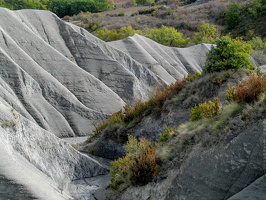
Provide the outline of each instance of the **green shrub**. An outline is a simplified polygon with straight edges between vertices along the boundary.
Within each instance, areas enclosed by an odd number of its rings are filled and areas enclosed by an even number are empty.
[[[216,72],[224,70],[233,69],[247,68],[251,68],[252,66],[251,62],[249,58],[252,49],[250,44],[248,44],[244,42],[239,39],[232,39],[227,36],[225,36],[220,39],[218,39],[216,43],[216,47],[212,46],[211,50],[207,53],[207,58],[204,68],[203,66],[203,70],[206,74],[206,72]]]
[[[162,143],[166,142],[169,138],[170,136],[175,134],[176,130],[176,127],[171,127],[167,126],[165,129],[165,132],[164,130],[163,134],[160,135],[159,141]]]
[[[164,103],[166,100],[171,98],[180,91],[183,87],[185,83],[185,81],[176,81],[175,83],[168,86],[163,90],[158,92],[156,95],[146,102],[138,101],[133,105],[128,104],[124,106],[124,111],[120,111],[115,113],[109,117],[110,118],[106,120],[99,123],[93,123],[95,130],[93,130],[95,136],[99,136],[104,129],[113,125],[128,126],[131,122],[136,121],[141,119],[147,114],[155,107],[158,106],[156,107],[162,108]]]
[[[67,15],[73,16],[72,15],[80,13],[81,11],[86,12],[86,11],[93,12],[97,12],[104,11],[109,9],[108,1],[106,0],[60,0],[49,0],[48,5],[48,9],[55,13],[60,17],[63,17]]]
[[[182,33],[178,32],[175,28],[171,27],[168,27],[163,25],[161,28],[154,28],[149,30],[144,33],[144,37],[145,36],[159,43],[167,46],[176,47],[186,47],[189,42],[190,42],[190,38],[184,38]]]
[[[215,27],[214,25],[211,25],[207,23],[203,22],[202,21],[200,28],[200,32],[196,32],[194,36],[193,40],[196,44],[205,43],[215,43],[218,37],[218,31]]]
[[[231,3],[225,13],[225,20],[227,27],[229,30],[235,28],[239,23],[241,19],[241,6],[239,4],[235,3]]]
[[[117,16],[125,16],[125,14],[123,13],[118,13]]]
[[[247,42],[251,45],[253,50],[258,50],[262,49],[266,47],[266,43],[263,42],[261,38],[262,37],[254,37],[249,41]]]
[[[185,79],[186,81],[190,81],[190,82],[197,78],[202,76],[201,73],[197,72],[191,73],[193,74],[189,73],[187,77]]]
[[[47,1],[36,0],[32,1],[34,0],[0,0],[0,7],[3,7],[14,10],[23,9],[46,9]]]
[[[233,101],[239,103],[243,103],[243,102],[247,103],[251,103],[259,100],[264,92],[266,91],[266,80],[265,76],[260,76],[258,77],[253,74],[252,75],[248,80],[243,82],[239,82],[235,87],[228,86],[227,95],[227,99],[229,102]]]
[[[119,40],[125,38],[129,36],[133,36],[135,33],[142,34],[143,34],[141,30],[136,30],[131,27],[132,26],[129,26],[125,27],[121,27],[120,30],[116,31],[117,30],[100,29],[96,30],[96,36],[105,41],[110,41]]]
[[[161,44],[174,47],[186,47],[189,42],[190,42],[190,38],[184,38],[182,33],[179,32],[175,29],[171,27],[162,26],[161,28],[155,28],[144,31],[140,30],[136,30],[131,27],[133,26],[129,26],[125,27],[121,27],[118,31],[116,30],[100,29],[96,30],[96,36],[105,41],[110,41],[117,40],[125,38],[129,36],[133,36],[136,33],[142,35],[151,39]]]
[[[138,140],[134,137],[129,135],[127,144],[125,146],[126,155],[123,157],[110,163],[112,166],[110,171],[112,175],[112,178],[110,184],[110,188],[117,190],[123,190],[130,185],[138,185],[142,186],[152,181],[154,177],[158,176],[159,166],[158,164],[160,159],[159,158],[155,151],[153,143],[147,140],[143,139]]]
[[[135,5],[133,4],[138,5],[150,5],[155,2],[153,1],[155,0],[133,0],[135,1],[131,4]]]
[[[190,118],[191,121],[194,121],[203,118],[213,118],[213,117],[221,114],[222,108],[220,104],[220,99],[218,98],[214,98],[213,101],[209,101],[202,104],[200,104],[191,109]]]

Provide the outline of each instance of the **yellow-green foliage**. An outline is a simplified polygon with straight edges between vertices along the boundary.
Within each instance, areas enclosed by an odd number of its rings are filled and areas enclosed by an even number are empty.
[[[188,75],[185,79],[186,81],[190,81],[190,82],[196,78],[199,77],[203,76],[200,74],[202,73],[196,72],[192,73],[188,74]]]
[[[171,27],[168,27],[163,25],[161,28],[154,28],[150,30],[145,32],[144,36],[145,36],[161,44],[163,44],[167,46],[178,47],[186,47],[189,42],[190,42],[190,38],[184,38],[182,33],[178,32],[175,28]]]
[[[159,158],[155,151],[153,143],[145,139],[140,139],[140,142],[134,137],[129,135],[127,144],[125,146],[126,155],[123,157],[110,163],[112,166],[110,171],[112,175],[112,178],[110,184],[110,188],[117,190],[123,190],[130,185],[144,185],[152,181],[152,179],[158,175],[159,168],[158,161],[159,163]]]
[[[163,26],[160,28],[154,28],[146,31],[136,30],[134,29],[130,26],[126,27],[119,28],[121,29],[117,31],[116,30],[100,29],[96,30],[96,35],[101,39],[105,41],[110,41],[122,39],[129,36],[133,36],[136,33],[142,35],[151,39],[161,44],[168,45],[166,46],[181,47],[186,47],[189,42],[190,42],[190,38],[184,38],[182,33],[178,32],[175,28]]]
[[[140,30],[136,30],[131,27],[132,26],[129,26],[125,27],[121,27],[120,30],[116,31],[117,30],[100,29],[96,30],[96,35],[101,39],[105,41],[109,41],[118,40],[131,36],[132,36],[136,33],[138,34],[142,34],[144,33]]]
[[[202,22],[200,27],[200,31],[195,33],[193,40],[196,44],[205,43],[215,43],[218,37],[219,36],[218,31],[214,25],[211,25],[207,23],[203,22]]]
[[[259,37],[254,37],[249,41],[247,42],[251,45],[253,50],[258,50],[262,49],[266,47],[266,43],[262,41],[263,40]]]
[[[249,56],[250,56],[252,48],[251,45],[239,39],[233,39],[227,36],[225,36],[216,40],[216,47],[212,46],[211,50],[209,51],[207,55],[207,59],[204,68],[203,66],[203,70],[206,74],[206,72],[218,72],[223,70],[234,69],[247,68],[251,68],[252,66]]]
[[[243,82],[239,82],[236,87],[230,87],[232,86],[228,85],[227,95],[226,97],[229,102],[233,101],[239,103],[244,103],[242,102],[251,103],[255,101],[258,101],[262,95],[266,90],[266,80],[265,76],[258,76],[258,77],[253,74],[252,75],[248,80]]]
[[[222,108],[220,104],[220,99],[218,98],[214,98],[213,101],[209,101],[199,105],[191,109],[190,118],[191,121],[194,121],[203,118],[213,118],[213,117],[221,114],[221,112]]]
[[[159,139],[161,143],[162,142],[163,143],[167,141],[171,135],[175,135],[176,129],[176,127],[171,127],[167,126],[165,129],[166,130],[162,133],[164,134],[161,134]]]

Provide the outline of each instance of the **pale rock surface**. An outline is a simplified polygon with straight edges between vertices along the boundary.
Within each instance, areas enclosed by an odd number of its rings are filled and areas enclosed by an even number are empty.
[[[72,141],[80,139],[63,140],[58,138],[65,138],[91,135],[94,128],[93,122],[103,120],[111,114],[123,108],[126,102],[134,102],[138,100],[146,100],[155,84],[165,85],[172,83],[177,79],[181,79],[191,72],[200,71],[206,57],[206,52],[210,49],[210,45],[204,44],[183,49],[166,47],[139,35],[134,36],[121,41],[107,43],[95,37],[85,30],[74,25],[65,22],[49,11],[27,10],[11,11],[0,7],[0,198],[5,199],[39,199],[48,200],[83,199],[90,200],[106,198],[106,188],[110,177],[106,168],[94,159],[80,153],[65,141]]]
[[[0,173],[2,177],[1,185],[0,196],[8,191],[8,187],[4,184],[10,181],[23,186],[26,192],[39,199],[70,199],[70,196],[65,189],[70,182],[74,180],[97,176],[106,174],[107,170],[99,163],[93,159],[85,155],[82,155],[68,144],[24,117],[16,111],[2,99],[0,99],[0,107],[1,111],[0,116],[0,121],[1,125],[0,130],[0,151]],[[18,195],[21,193],[17,192],[13,195]],[[9,196],[13,196],[9,192]]]

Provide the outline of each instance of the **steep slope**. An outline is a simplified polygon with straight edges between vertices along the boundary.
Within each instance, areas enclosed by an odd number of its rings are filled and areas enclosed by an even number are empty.
[[[48,11],[28,10],[11,11],[0,7],[0,169],[0,198],[5,199],[52,199],[106,199],[105,189],[110,178],[106,169],[103,165],[86,155],[81,154],[60,138],[92,135],[93,121],[101,121],[112,113],[122,109],[126,102],[133,102],[147,99],[149,92],[154,85],[158,84],[163,85],[171,83],[186,76],[189,72],[200,71],[205,59],[205,53],[211,45],[200,45],[184,49],[170,48],[158,44],[144,37],[137,35],[120,42],[106,43],[93,36],[85,30],[74,25],[64,22],[52,13]],[[128,39],[130,43],[124,43]]]
[[[154,108],[145,114],[143,118],[132,122],[127,126],[120,124],[113,125],[103,131],[101,136],[96,140],[84,147],[85,150],[110,159],[115,159],[124,155],[123,145],[127,142],[127,135],[129,134],[139,138],[145,138],[155,141],[159,141],[159,137],[164,131],[166,127],[175,127],[176,131],[169,138],[167,142],[161,144],[158,151],[164,161],[161,167],[161,171],[157,179],[145,186],[139,187],[132,186],[121,193],[119,197],[110,194],[109,199],[136,200],[150,199],[155,200],[160,199],[164,200],[183,199],[193,200],[196,199],[207,200],[230,199],[265,199],[265,145],[266,109],[265,98],[260,101],[253,104],[227,104],[226,96],[227,84],[234,85],[240,81],[248,78],[247,72],[241,71],[230,71],[205,75],[187,83],[179,93],[172,99],[166,101],[162,109]],[[224,109],[220,116],[211,120],[205,119],[194,122],[190,122],[190,109],[196,105],[210,100],[214,97],[219,97]]]
[[[167,84],[174,82],[177,79],[181,80],[188,75],[188,73],[200,72],[203,65],[204,65],[206,58],[206,54],[210,49],[210,45],[204,44],[197,45],[192,47],[184,48],[173,48],[162,45],[155,42],[150,39],[137,34],[136,33],[133,37],[129,37],[125,39],[119,41],[109,42],[110,45],[119,49],[140,63],[146,66],[153,72],[163,79]]]
[[[137,35],[124,40],[111,43],[106,43],[93,36],[83,29],[62,21],[49,11],[24,10],[18,11],[10,11],[6,9],[0,8],[0,19],[1,35],[0,39],[1,77],[15,94],[21,104],[18,109],[27,117],[37,123],[43,128],[52,132],[59,136],[64,136],[86,135],[90,133],[93,127],[91,122],[104,118],[106,114],[110,114],[122,108],[124,104],[123,100],[130,102],[147,99],[149,90],[156,84],[168,84],[173,82],[177,79],[181,79],[190,72],[200,71],[205,59],[205,55],[211,45],[200,45],[183,49],[164,47],[144,37]],[[24,84],[30,90],[32,83],[35,87],[34,98],[25,91]],[[13,99],[5,99],[9,102],[15,101]],[[53,121],[52,116],[57,119]]]
[[[31,199],[31,197],[39,199],[69,199],[70,197],[69,193],[66,188],[69,183],[73,180],[86,178],[106,174],[107,170],[103,166],[93,159],[79,153],[68,144],[62,141],[50,132],[48,132],[41,128],[36,124],[24,117],[16,111],[1,98],[0,99],[0,106],[1,110],[0,117],[0,121],[1,125],[0,130],[1,134],[0,135],[0,168],[1,180],[0,195],[9,198],[25,198]],[[14,187],[22,188],[22,189],[14,193],[12,191]]]

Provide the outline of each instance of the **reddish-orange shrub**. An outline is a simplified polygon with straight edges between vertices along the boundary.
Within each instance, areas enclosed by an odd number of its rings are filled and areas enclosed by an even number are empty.
[[[145,185],[153,180],[153,178],[157,176],[159,171],[159,167],[158,164],[159,158],[155,152],[154,148],[150,147],[149,148],[143,149],[143,150],[140,154],[136,155],[133,159],[135,164],[129,166],[130,173],[129,176],[130,181],[132,185],[141,185],[139,186]]]
[[[185,80],[179,81],[181,80],[177,80],[175,83],[171,84],[168,86],[163,90],[158,92],[158,93],[155,98],[156,105],[161,108],[166,100],[169,99],[170,99],[180,91],[183,87],[185,83]]]
[[[125,146],[126,155],[123,157],[110,163],[112,166],[110,170],[112,177],[110,184],[110,188],[117,190],[123,190],[130,185],[144,185],[153,180],[153,178],[157,176],[159,171],[159,163],[160,159],[158,155],[157,155],[155,151],[155,147],[153,143],[145,139],[141,139],[138,141],[134,136],[128,135],[128,142]]]
[[[234,101],[238,103],[244,103],[242,102],[251,103],[255,101],[258,101],[262,95],[266,90],[266,80],[265,76],[258,76],[258,77],[253,74],[252,75],[247,81],[243,82],[239,82],[236,87],[230,87],[229,85],[229,89],[227,91],[227,100],[230,101]]]

